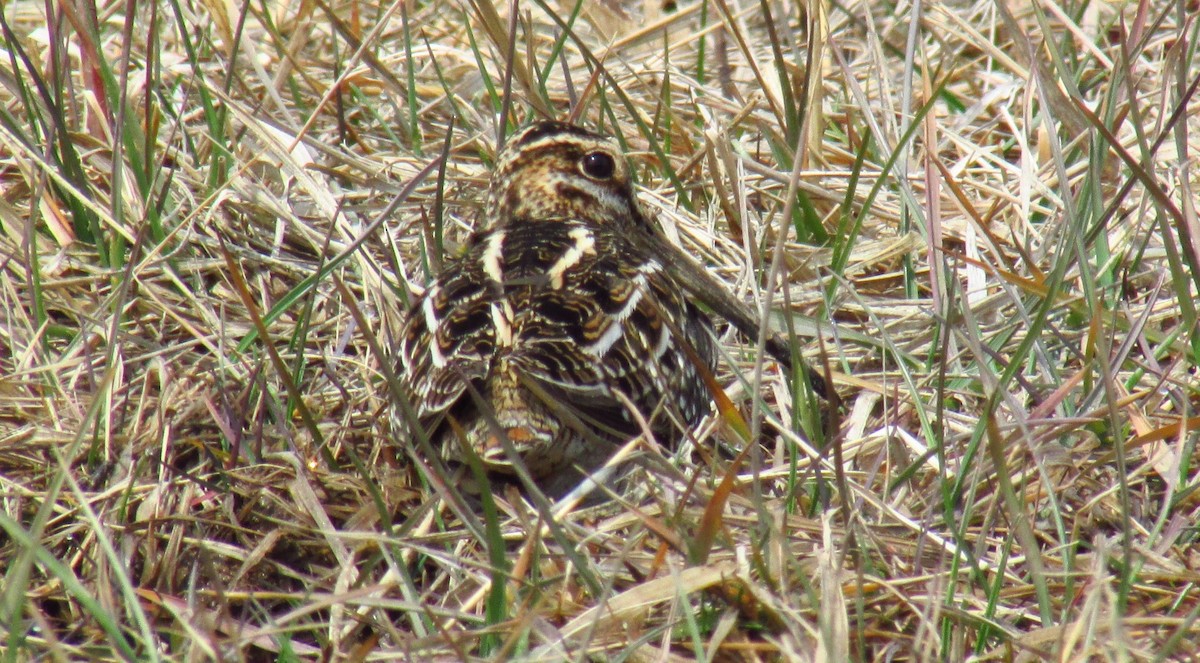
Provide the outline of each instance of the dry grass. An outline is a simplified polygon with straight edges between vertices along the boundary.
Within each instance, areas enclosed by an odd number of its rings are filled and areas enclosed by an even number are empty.
[[[650,1],[626,18],[596,2],[576,18],[526,0],[517,13],[484,0],[395,4],[163,2],[96,5],[15,0],[3,5],[5,57],[0,60],[0,540],[3,660],[157,659],[888,660],[1194,660],[1200,642],[1196,306],[1200,237],[1194,206],[1196,23],[1188,2],[923,3],[921,19],[870,3],[692,1],[665,15]],[[645,459],[626,492],[589,509],[554,507],[504,491],[482,505],[466,503],[436,466],[418,471],[413,443],[391,439],[387,346],[409,295],[472,229],[503,111],[513,124],[546,112],[618,135],[637,160],[644,198],[674,238],[749,301],[772,301],[775,322],[816,365],[828,365],[845,403],[829,436],[774,363],[756,370],[754,343],[727,333],[722,386],[739,411],[708,421],[668,464],[646,443],[630,449]],[[761,444],[741,443],[742,416]]]

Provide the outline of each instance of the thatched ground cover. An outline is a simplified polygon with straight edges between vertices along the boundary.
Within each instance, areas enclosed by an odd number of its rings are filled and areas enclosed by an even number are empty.
[[[919,8],[868,3],[586,3],[495,5],[486,0],[389,4],[167,2],[88,4],[12,0],[0,7],[5,53],[0,62],[0,542],[4,660],[156,659],[543,660],[1190,660],[1200,649],[1196,299],[1200,260],[1194,172],[1197,21],[1190,2],[924,3]],[[552,504],[502,488],[480,504],[392,430],[392,339],[406,302],[473,229],[499,129],[547,115],[617,135],[636,161],[642,197],[671,236],[749,302],[770,304],[771,321],[838,389],[842,407],[822,405],[756,351],[756,340],[723,332],[722,394],[732,403],[675,451],[637,440],[624,452],[638,467],[618,492],[586,505]]]

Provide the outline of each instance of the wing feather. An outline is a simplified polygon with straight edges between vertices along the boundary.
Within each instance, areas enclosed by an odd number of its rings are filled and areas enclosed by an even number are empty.
[[[709,398],[681,344],[689,343],[712,368],[714,356],[711,322],[684,297],[683,290],[643,246],[604,227],[579,221],[558,220],[517,224],[475,235],[462,258],[450,263],[406,315],[398,361],[404,387],[414,400],[423,423],[437,420],[453,408],[457,415],[473,409],[465,394],[467,382],[474,382],[482,393],[500,355],[560,401],[601,422],[627,421],[626,409],[614,392],[624,394],[648,417],[665,402],[692,423],[707,410]],[[675,338],[672,329],[681,331],[684,338]]]

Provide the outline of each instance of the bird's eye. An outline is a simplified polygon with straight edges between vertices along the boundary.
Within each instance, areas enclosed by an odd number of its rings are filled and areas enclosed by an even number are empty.
[[[588,176],[596,179],[603,180],[609,179],[614,175],[616,168],[616,164],[614,158],[609,154],[602,152],[593,152],[584,156],[581,161],[581,167],[583,172]]]

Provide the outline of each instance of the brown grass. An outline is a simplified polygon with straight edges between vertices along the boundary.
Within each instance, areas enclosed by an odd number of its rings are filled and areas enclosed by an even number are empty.
[[[1196,23],[1186,3],[923,3],[920,21],[875,4],[692,2],[664,14],[661,3],[593,3],[572,23],[572,5],[493,5],[487,0],[370,5],[147,2],[98,6],[15,0],[3,5],[5,58],[0,58],[0,523],[2,658],[240,660],[1195,660],[1200,642],[1196,302],[1200,248],[1191,160]],[[623,492],[588,508],[526,501],[510,490],[474,505],[390,427],[389,346],[409,296],[473,229],[502,110],[513,124],[547,114],[619,135],[637,163],[643,196],[667,232],[750,302],[772,301],[772,319],[815,365],[830,370],[845,408],[813,419],[810,401],[769,361],[757,371],[754,342],[727,332],[721,384],[736,410],[711,418],[675,453],[638,440],[626,452],[644,460]],[[737,433],[743,417],[757,442],[746,447]]]

